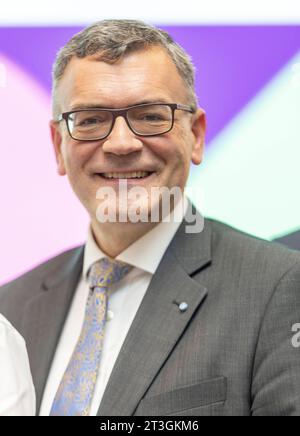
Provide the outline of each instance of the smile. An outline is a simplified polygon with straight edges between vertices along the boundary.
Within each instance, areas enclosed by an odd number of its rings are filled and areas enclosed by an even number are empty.
[[[119,172],[114,172],[100,173],[101,176],[107,179],[140,179],[145,178],[152,174],[151,172],[142,171],[138,171],[136,172],[129,172],[125,173]]]

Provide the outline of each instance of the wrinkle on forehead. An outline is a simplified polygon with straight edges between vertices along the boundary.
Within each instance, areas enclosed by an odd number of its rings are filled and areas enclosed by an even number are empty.
[[[92,56],[81,59],[77,58],[71,59],[58,86],[58,91],[63,110],[69,110],[70,106],[88,103],[97,105],[113,107],[122,107],[137,103],[142,100],[152,100],[185,103],[187,92],[183,80],[179,74],[175,65],[163,48],[155,47],[150,49],[131,53],[113,64],[108,63],[98,60],[98,56]]]

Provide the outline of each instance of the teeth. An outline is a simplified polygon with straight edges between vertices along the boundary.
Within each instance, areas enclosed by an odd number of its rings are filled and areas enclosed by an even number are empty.
[[[103,173],[102,175],[107,178],[121,179],[138,178],[142,178],[147,176],[151,173],[148,172],[140,171],[136,172],[126,173]]]

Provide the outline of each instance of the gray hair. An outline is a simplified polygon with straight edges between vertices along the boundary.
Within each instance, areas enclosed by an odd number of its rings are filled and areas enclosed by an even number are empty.
[[[154,46],[159,46],[165,49],[174,63],[186,86],[189,103],[195,110],[197,107],[197,99],[194,87],[195,83],[195,69],[189,56],[181,46],[175,42],[169,34],[162,30],[138,20],[104,20],[95,23],[76,34],[58,52],[54,63],[52,72],[53,84],[52,90],[53,114],[57,115],[58,109],[58,105],[56,93],[58,84],[66,68],[72,57],[85,58],[99,53],[99,60],[109,63],[114,63],[127,54]]]

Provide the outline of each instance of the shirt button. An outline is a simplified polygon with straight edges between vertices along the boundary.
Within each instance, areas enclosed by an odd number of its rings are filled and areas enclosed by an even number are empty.
[[[113,319],[114,315],[114,313],[110,310],[108,310],[107,313],[107,321],[109,321]]]

